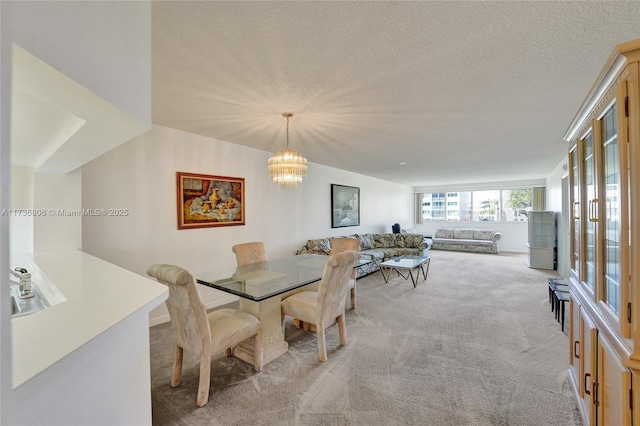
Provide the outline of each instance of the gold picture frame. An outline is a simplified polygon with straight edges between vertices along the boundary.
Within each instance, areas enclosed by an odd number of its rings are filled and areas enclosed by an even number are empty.
[[[177,184],[177,217],[179,230],[195,228],[245,225],[245,178],[228,177],[184,172],[176,172]]]

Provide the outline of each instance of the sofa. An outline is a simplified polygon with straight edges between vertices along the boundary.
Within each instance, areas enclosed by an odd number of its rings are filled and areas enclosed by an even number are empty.
[[[373,262],[367,265],[356,268],[356,278],[363,276],[376,271],[379,269],[378,263],[403,255],[428,255],[429,248],[424,236],[422,234],[394,233],[370,234],[355,234],[336,238],[355,238],[360,240],[359,252],[362,258],[370,258]],[[331,251],[331,243],[332,237],[308,240],[306,244],[296,253],[299,254],[306,254],[304,253],[329,255]]]
[[[499,241],[501,238],[501,233],[491,229],[469,228],[438,228],[432,239],[433,243],[432,248],[438,250],[448,250],[500,254]]]

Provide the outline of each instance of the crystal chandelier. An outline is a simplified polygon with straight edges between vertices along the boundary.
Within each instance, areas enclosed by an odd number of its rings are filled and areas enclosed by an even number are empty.
[[[268,160],[268,169],[269,177],[282,188],[296,188],[299,183],[307,176],[307,159],[298,152],[289,148],[289,119],[294,114],[287,112],[282,114],[286,119],[286,138],[287,144],[286,149],[281,150]]]

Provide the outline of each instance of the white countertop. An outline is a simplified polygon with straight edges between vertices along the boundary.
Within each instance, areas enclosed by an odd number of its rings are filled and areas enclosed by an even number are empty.
[[[12,257],[10,267],[25,266],[31,272],[36,267],[33,280],[37,285],[39,280],[46,279],[56,286],[66,300],[40,312],[12,319],[13,359],[13,387],[16,388],[62,359],[128,316],[142,309],[149,311],[163,302],[169,296],[167,287],[149,278],[139,275],[77,250],[45,252]]]

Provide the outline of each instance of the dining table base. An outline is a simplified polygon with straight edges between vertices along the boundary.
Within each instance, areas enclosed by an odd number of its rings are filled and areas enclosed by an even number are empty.
[[[260,321],[264,347],[263,352],[263,366],[282,355],[288,351],[288,344],[285,340],[281,324],[281,297],[274,297],[257,302],[241,298],[239,301],[240,309],[257,317]],[[254,343],[253,339],[249,339],[234,347],[234,355],[248,363],[254,365]]]

